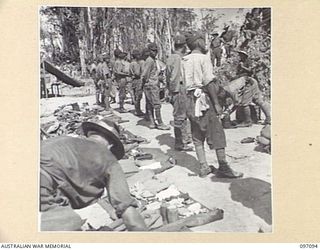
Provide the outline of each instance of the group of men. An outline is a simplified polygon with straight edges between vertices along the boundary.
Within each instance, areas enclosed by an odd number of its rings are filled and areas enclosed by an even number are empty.
[[[175,150],[186,151],[195,150],[199,164],[198,171],[200,178],[212,173],[221,178],[241,178],[243,174],[232,169],[226,159],[226,137],[220,119],[223,112],[233,112],[227,109],[226,100],[231,98],[236,107],[240,105],[247,106],[249,102],[255,101],[262,107],[266,114],[266,122],[270,124],[270,110],[268,105],[262,101],[260,92],[256,81],[245,71],[246,67],[243,62],[238,68],[244,72],[231,85],[221,86],[213,71],[213,67],[207,50],[204,35],[195,31],[181,35],[177,35],[174,40],[174,51],[167,60],[166,65],[167,86],[173,110],[175,145]],[[94,203],[103,195],[106,188],[108,194],[109,202],[115,210],[118,217],[122,219],[128,230],[143,231],[147,229],[143,219],[136,208],[137,204],[130,194],[124,174],[118,162],[124,155],[124,148],[119,138],[119,127],[108,119],[91,122],[83,122],[82,127],[85,137],[78,138],[63,136],[43,141],[41,145],[40,172],[40,211],[44,214],[58,208],[67,208],[78,209]],[[156,59],[158,50],[156,43],[150,43],[143,51],[133,50],[131,63],[125,60],[127,54],[117,49],[114,53],[116,60],[112,65],[105,55],[96,67],[92,68],[91,73],[97,87],[97,102],[101,103],[99,91],[103,91],[105,107],[110,108],[109,100],[115,97],[113,86],[113,80],[117,83],[119,94],[119,112],[127,112],[124,108],[124,102],[128,88],[134,102],[136,115],[142,116],[141,105],[141,99],[144,92],[146,100],[146,115],[151,129],[155,128],[163,130],[170,129],[163,122],[161,115],[160,88],[159,75],[160,69]],[[220,167],[209,166],[206,158],[205,143],[215,152]],[[52,222],[57,218],[42,220],[42,227],[51,230],[61,230],[57,224]],[[241,53],[244,62],[248,54]],[[79,226],[70,229],[79,231]],[[190,146],[193,141],[194,147]]]
[[[161,69],[158,61],[156,58],[158,51],[156,44],[150,43],[147,48],[141,51],[137,50],[133,50],[131,54],[131,60],[129,63],[127,53],[117,48],[114,52],[115,61],[111,62],[107,55],[102,55],[98,64],[99,65],[92,64],[90,72],[96,87],[96,103],[99,104],[105,105],[106,109],[110,109],[110,100],[115,102],[116,89],[118,89],[119,107],[119,112],[124,113],[128,111],[123,107],[124,105],[127,93],[129,93],[133,104],[135,108],[135,114],[140,117],[145,116],[145,119],[150,122],[149,127],[150,129],[156,128],[160,130],[170,130],[169,126],[163,123],[161,112],[160,89],[160,83]],[[146,99],[145,114],[141,111],[141,100],[144,93]]]
[[[239,58],[239,64],[237,70],[237,76],[231,80],[228,84],[222,85],[218,78],[213,75],[213,65],[207,52],[204,36],[198,32],[193,32],[175,37],[175,52],[167,59],[167,80],[173,106],[174,125],[176,145],[182,145],[182,148],[186,147],[187,141],[183,140],[188,132],[186,129],[187,118],[190,119],[192,138],[200,165],[199,172],[201,176],[205,176],[213,170],[207,165],[204,147],[205,139],[211,149],[215,149],[219,165],[219,169],[212,168],[217,176],[232,178],[243,176],[231,169],[226,161],[225,155],[226,139],[220,119],[227,115],[228,117],[233,112],[239,108],[243,109],[245,118],[243,122],[237,125],[237,127],[250,127],[252,124],[250,106],[252,102],[259,106],[265,115],[265,124],[271,124],[271,115],[270,104],[264,100],[258,82],[253,76],[253,69],[250,67],[249,56],[245,51],[237,51]],[[190,52],[186,55],[187,47]]]
[[[216,32],[211,34],[212,38],[210,46],[211,52],[211,57],[212,63],[214,67],[220,67],[221,65],[221,60],[223,52],[222,46],[224,48],[226,55],[227,58],[230,58],[232,49],[236,46],[237,41],[237,35],[235,30],[230,29],[230,27],[226,26],[223,31],[221,35],[220,34]]]
[[[212,37],[210,46],[211,50],[211,57],[212,63],[214,67],[220,67],[223,50],[224,47],[225,53],[227,58],[230,58],[231,54],[231,51],[237,47],[241,50],[247,49],[248,44],[257,34],[259,29],[269,32],[270,26],[270,9],[266,8],[253,8],[252,11],[246,14],[244,24],[240,28],[239,32],[230,28],[230,26],[224,27],[223,31],[220,35],[217,31],[211,34]]]

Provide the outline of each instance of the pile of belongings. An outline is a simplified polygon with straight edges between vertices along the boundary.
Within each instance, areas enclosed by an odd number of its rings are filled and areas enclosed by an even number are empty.
[[[191,198],[188,193],[183,193],[173,184],[167,181],[167,179],[158,175],[154,175],[150,174],[149,170],[144,170],[138,174],[142,178],[136,177],[129,179],[130,192],[139,203],[142,208],[142,213],[150,230],[155,230],[167,224],[174,223],[182,219],[184,219],[194,215],[208,213],[210,210]]]
[[[152,154],[145,152],[138,147],[130,152],[130,159],[124,159],[120,160],[120,164],[126,175],[131,195],[136,199],[138,205],[137,209],[143,218],[149,231],[172,232],[187,231],[191,231],[190,228],[202,225],[223,219],[223,210],[215,208],[209,209],[191,198],[188,193],[183,193],[173,183],[168,181],[166,177],[159,175],[159,170],[163,170],[168,169],[168,166],[172,167],[175,163],[174,158],[167,156],[167,160],[156,161],[157,157]],[[122,219],[117,217],[114,210],[109,201],[107,191],[96,203],[81,209],[77,209],[78,219],[81,220],[81,230],[86,231],[128,231]],[[136,166],[136,162],[144,162],[154,161],[151,165],[160,165],[160,168],[143,168]],[[69,225],[75,223],[70,219]],[[143,166],[149,166],[149,164]]]
[[[42,124],[41,125],[41,139],[45,139],[62,135],[72,135],[77,136],[82,134],[81,126],[82,122],[102,119],[106,118],[118,124],[128,122],[128,120],[124,120],[120,117],[116,115],[111,111],[107,111],[103,108],[95,105],[91,106],[87,103],[83,103],[81,108],[78,103],[70,103],[72,104],[63,105],[54,111],[55,120]],[[143,137],[137,136],[119,126],[120,128],[120,137],[121,141],[125,144],[144,143],[149,143],[149,141]]]

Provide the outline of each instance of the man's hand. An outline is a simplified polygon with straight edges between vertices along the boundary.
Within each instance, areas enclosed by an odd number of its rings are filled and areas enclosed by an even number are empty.
[[[55,201],[61,206],[65,206],[69,205],[69,200],[68,198],[63,196],[58,196],[60,197],[55,198]]]
[[[221,105],[219,104],[219,100],[217,94],[218,90],[218,86],[213,82],[210,82],[210,83],[206,85],[207,90],[210,97],[211,101],[214,106],[217,113],[217,115],[221,115],[223,110],[222,109]]]
[[[131,207],[128,207],[122,215],[122,218],[126,227],[129,231],[146,231],[148,230],[146,225],[142,217],[137,211],[134,207],[130,206]]]

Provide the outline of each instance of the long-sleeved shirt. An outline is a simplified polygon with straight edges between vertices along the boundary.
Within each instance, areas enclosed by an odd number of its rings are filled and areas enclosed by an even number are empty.
[[[187,55],[182,58],[182,67],[184,82],[187,90],[195,89],[196,88],[200,88],[206,85],[212,81],[215,77],[213,73],[213,68],[209,55],[202,54],[200,51],[193,51],[191,54]]]
[[[167,61],[166,66],[166,76],[167,78],[168,88],[171,93],[178,92],[180,91],[183,85],[182,69],[182,65],[181,61],[183,56],[181,53],[177,52],[171,55],[170,55]]]
[[[118,215],[122,214],[126,208],[135,203],[135,200],[131,197],[125,177],[121,167],[115,157],[107,147],[101,143],[85,138],[77,138],[66,136],[61,136],[41,142],[40,167],[40,209],[51,205],[46,203],[48,197],[55,198],[59,195],[67,198],[72,208],[82,208],[92,203],[102,196],[105,187],[107,189],[109,199],[112,205],[116,210]]]
[[[158,85],[159,83],[158,79],[159,75],[159,71],[157,66],[156,63],[155,59],[154,59],[149,56],[146,60],[144,64],[144,65],[141,77],[145,83],[145,85]]]

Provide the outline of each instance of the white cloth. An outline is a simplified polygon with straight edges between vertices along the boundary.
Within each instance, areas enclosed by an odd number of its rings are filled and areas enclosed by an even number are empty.
[[[207,101],[207,99],[205,93],[203,93],[202,89],[196,89],[194,93],[195,98],[196,96],[195,107],[195,117],[200,117],[202,116],[204,111],[208,110],[210,106],[209,105]]]

